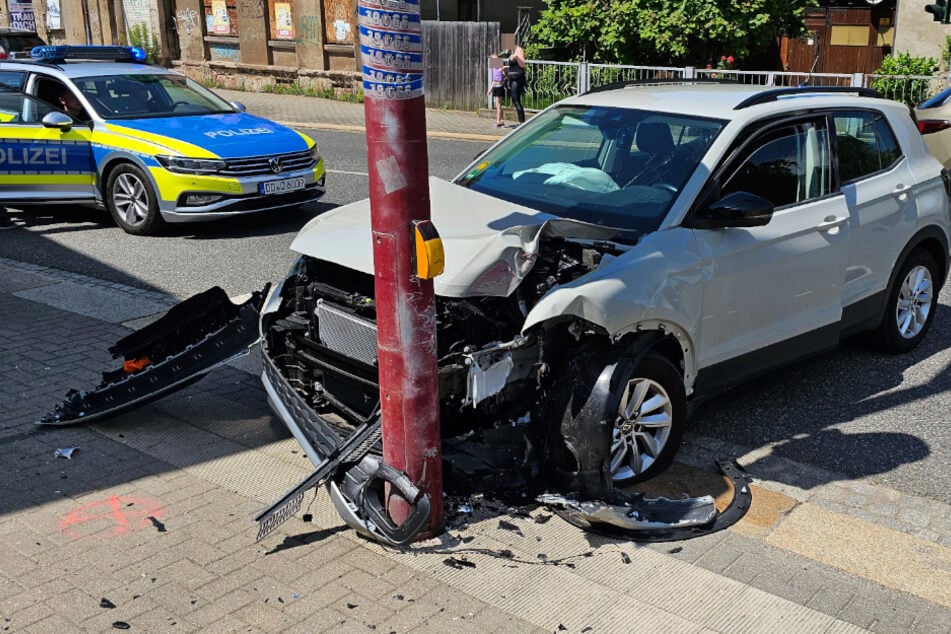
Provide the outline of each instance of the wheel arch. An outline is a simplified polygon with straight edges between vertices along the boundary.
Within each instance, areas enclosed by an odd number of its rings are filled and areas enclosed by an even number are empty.
[[[138,156],[131,152],[119,151],[115,151],[100,161],[97,189],[103,202],[105,201],[105,189],[111,174],[116,168],[123,164],[132,164],[141,169],[149,180],[151,186],[157,197],[160,191],[149,166]]]

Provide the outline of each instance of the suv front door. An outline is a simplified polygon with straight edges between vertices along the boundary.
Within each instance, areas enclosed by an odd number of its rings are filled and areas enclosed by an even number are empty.
[[[697,362],[701,370],[720,364],[716,377],[729,384],[787,360],[836,345],[841,314],[841,297],[848,252],[849,212],[843,193],[834,191],[828,122],[823,115],[771,125],[753,134],[716,172],[706,204],[740,190],[756,194],[773,203],[774,213],[766,226],[694,229],[706,277],[703,286],[703,304]],[[702,370],[698,379],[704,383]]]

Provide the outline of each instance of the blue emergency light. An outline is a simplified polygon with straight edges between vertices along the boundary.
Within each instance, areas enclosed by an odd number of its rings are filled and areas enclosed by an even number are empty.
[[[119,62],[145,62],[146,54],[144,50],[138,47],[104,45],[100,46],[46,45],[33,47],[30,54],[33,59],[50,63],[55,63],[67,60],[85,60]]]

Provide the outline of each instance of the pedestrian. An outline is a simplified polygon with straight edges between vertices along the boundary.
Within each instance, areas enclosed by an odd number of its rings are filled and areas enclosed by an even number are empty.
[[[521,102],[521,97],[525,89],[525,67],[526,63],[525,58],[524,51],[521,46],[517,46],[509,58],[506,73],[506,78],[513,105],[515,108],[518,122],[517,125],[524,123],[525,119],[524,109]]]
[[[504,127],[504,116],[502,103],[505,93],[505,79],[499,54],[495,53],[492,57],[494,58],[491,63],[491,72],[492,76],[487,95],[491,95],[494,101],[496,112],[496,122],[495,127]]]

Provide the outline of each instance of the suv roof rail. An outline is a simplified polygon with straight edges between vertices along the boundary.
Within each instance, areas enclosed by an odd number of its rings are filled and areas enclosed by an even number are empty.
[[[882,94],[870,88],[860,87],[830,86],[798,86],[777,88],[760,92],[745,99],[735,106],[733,110],[738,110],[755,105],[776,101],[782,97],[794,95],[809,94],[849,93],[872,98],[884,98]]]
[[[35,46],[31,51],[32,59],[47,63],[54,64],[69,60],[105,61],[110,62],[145,62],[146,56],[145,51],[137,47],[108,45],[98,46],[53,45]]]
[[[735,79],[719,78],[705,78],[659,78],[628,80],[624,80],[607,84],[596,86],[590,88],[582,94],[588,94],[627,87],[634,86],[673,84],[679,84],[683,85],[700,83],[713,84],[735,84],[739,83]]]

